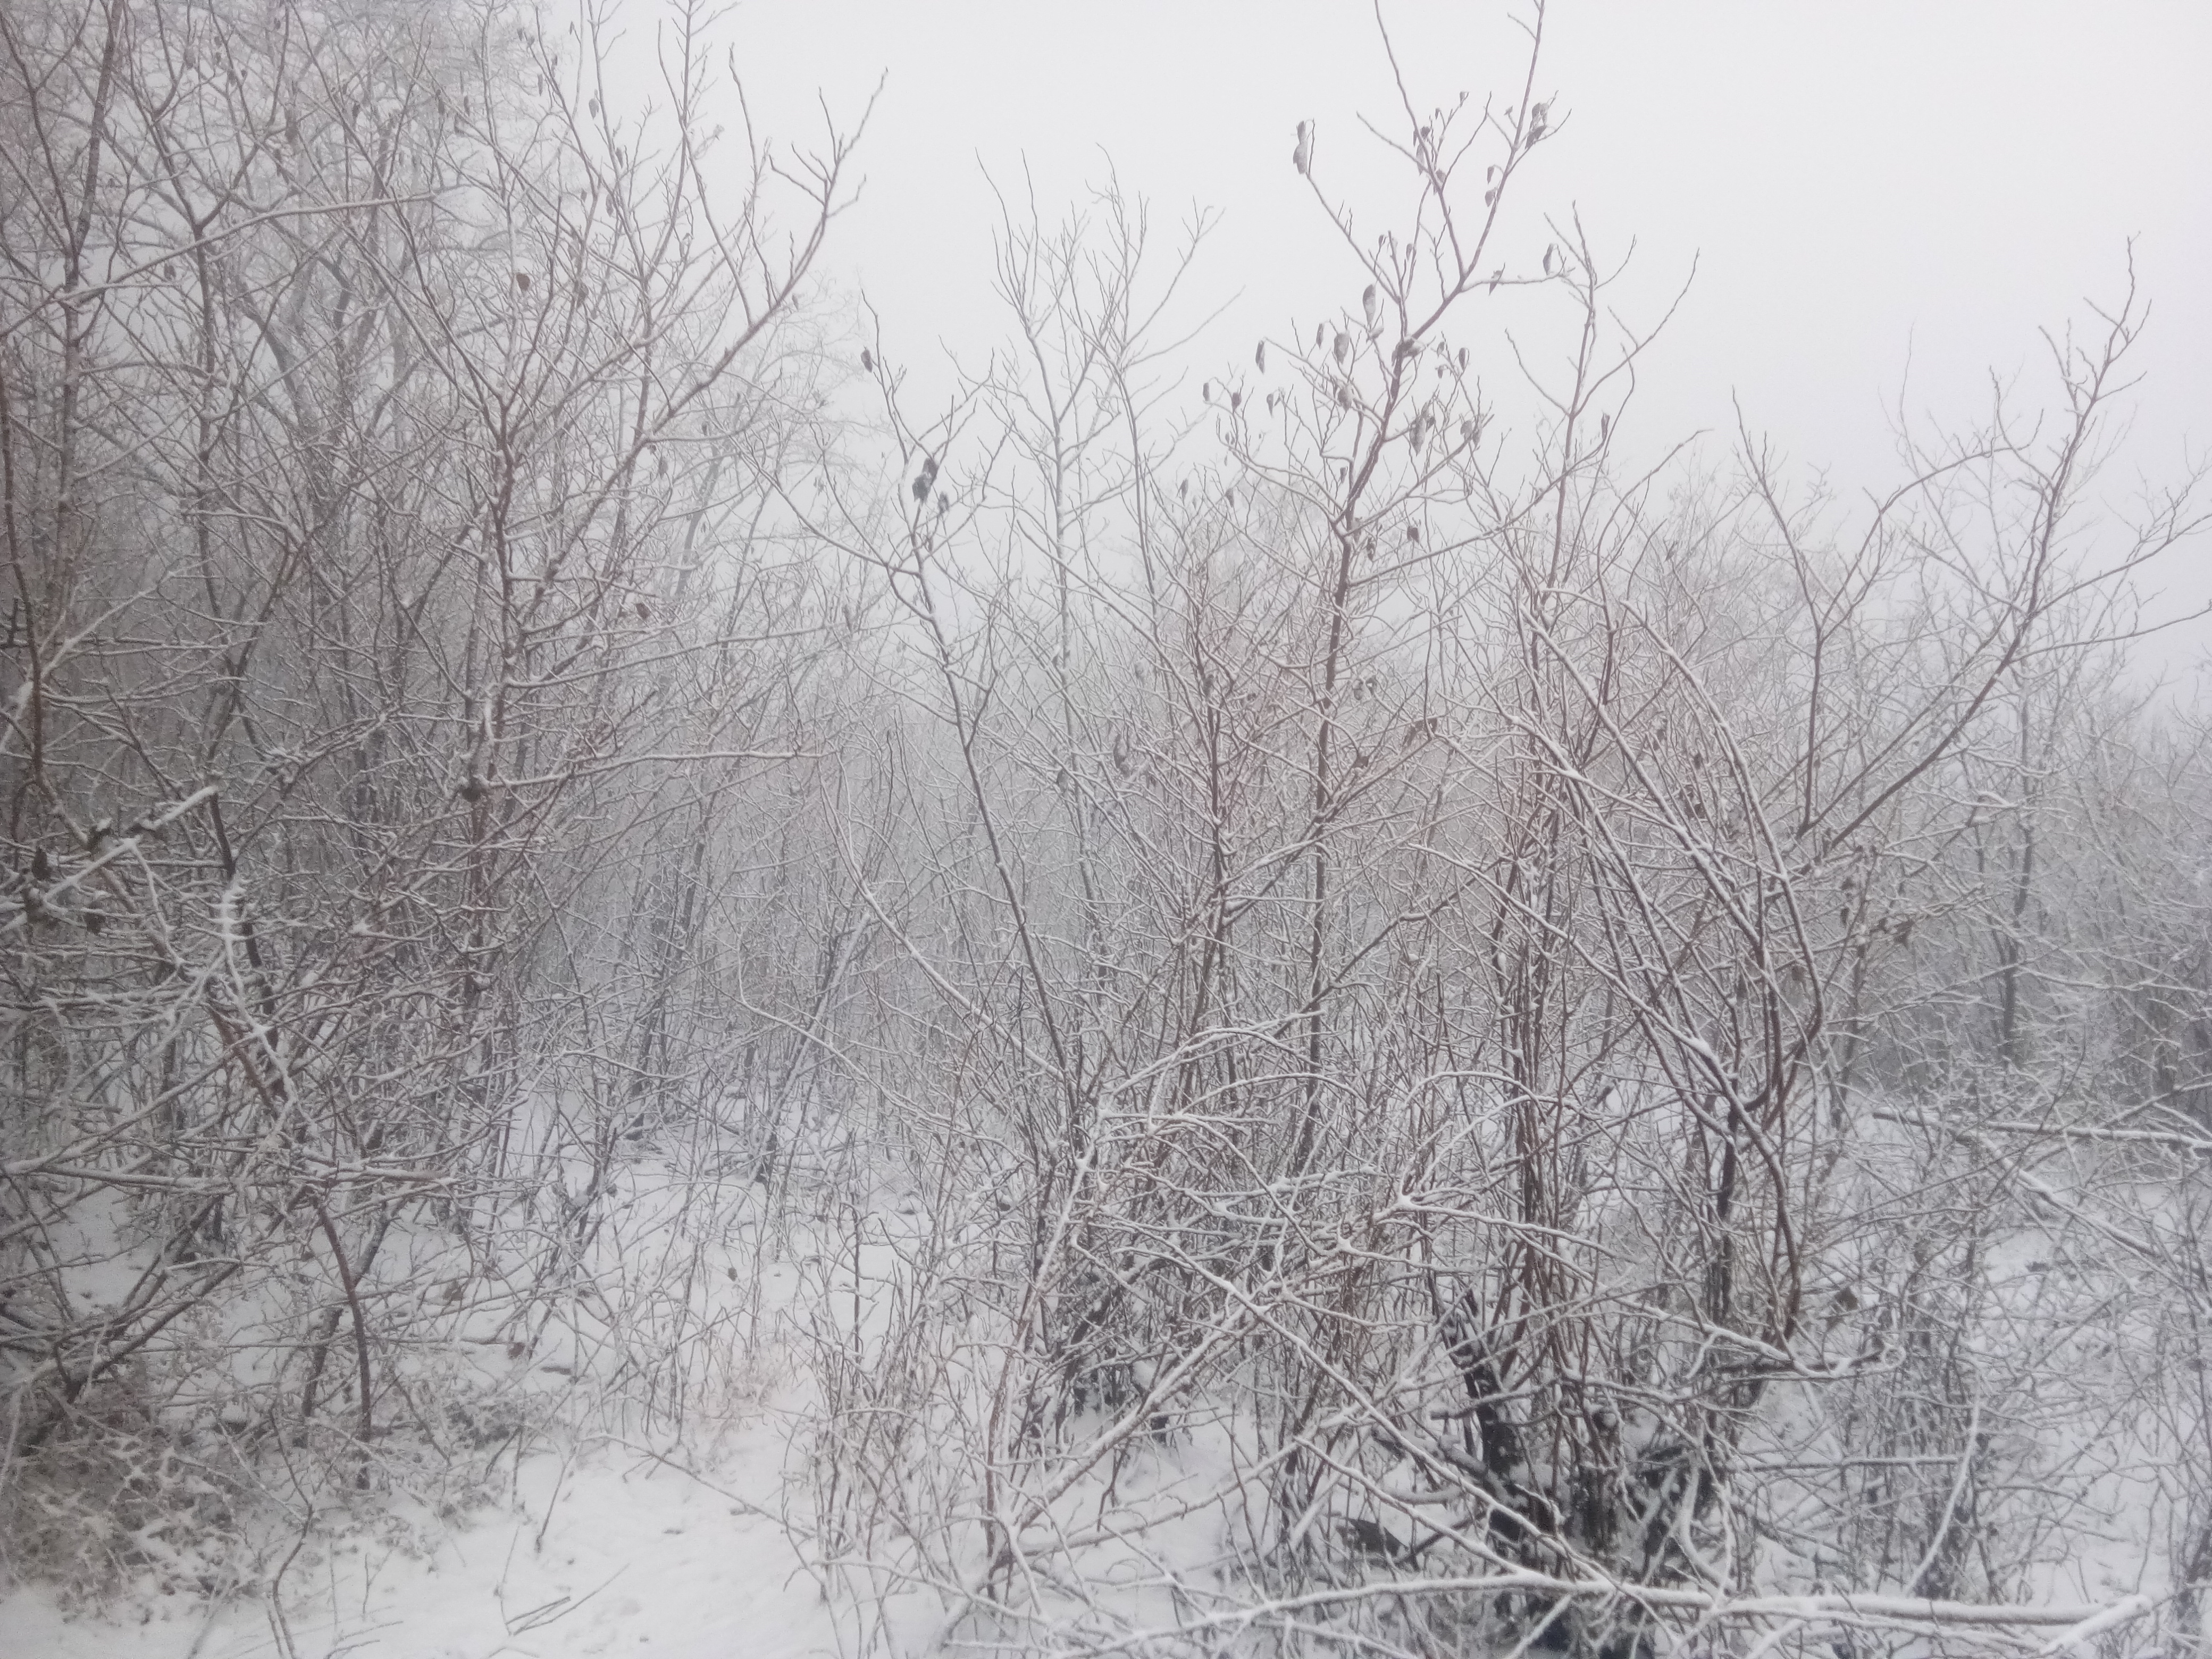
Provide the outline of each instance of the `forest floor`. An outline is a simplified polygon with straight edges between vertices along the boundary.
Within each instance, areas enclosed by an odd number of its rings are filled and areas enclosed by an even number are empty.
[[[277,1594],[201,1596],[124,1590],[94,1609],[65,1610],[52,1589],[23,1585],[0,1597],[0,1655],[10,1659],[534,1659],[633,1653],[672,1659],[795,1659],[840,1651],[830,1607],[775,1511],[786,1453],[782,1426],[766,1414],[732,1432],[703,1466],[617,1442],[525,1457],[500,1498],[449,1529],[409,1528],[436,1540],[425,1547],[343,1528],[311,1539],[283,1572]]]
[[[127,1540],[157,1568],[125,1584],[0,1583],[0,1659],[484,1659],[640,1653],[674,1659],[792,1659],[841,1653],[836,1613],[786,1522],[797,1424],[809,1391],[787,1320],[794,1300],[836,1306],[872,1327],[883,1315],[872,1294],[853,1304],[855,1270],[872,1290],[902,1271],[896,1245],[917,1226],[911,1200],[867,1218],[872,1240],[854,1254],[795,1224],[770,1243],[756,1226],[714,1229],[720,1243],[708,1249],[670,1220],[690,1194],[655,1163],[620,1170],[625,1201],[605,1234],[604,1273],[664,1293],[672,1283],[720,1361],[697,1368],[721,1380],[697,1389],[680,1438],[605,1429],[639,1414],[586,1382],[609,1362],[578,1328],[540,1329],[520,1370],[498,1362],[498,1311],[458,1314],[444,1352],[471,1368],[466,1380],[536,1389],[509,1397],[544,1424],[520,1460],[493,1455],[473,1505],[441,1515],[422,1500],[389,1495],[320,1510],[307,1537],[272,1504],[253,1532],[242,1588],[225,1589],[198,1551],[132,1534]],[[900,1634],[928,1649],[930,1633],[900,1619]],[[759,1346],[726,1347],[740,1330],[763,1333]]]

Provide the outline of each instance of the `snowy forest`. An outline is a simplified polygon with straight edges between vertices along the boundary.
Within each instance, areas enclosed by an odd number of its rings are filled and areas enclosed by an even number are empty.
[[[0,48],[0,1574],[93,1618],[139,1599],[245,1613],[270,1654],[325,1654],[301,1622],[345,1540],[476,1526],[541,1462],[651,1457],[764,1515],[850,1654],[1816,1656],[2203,1655],[2212,1557],[2212,718],[2133,668],[2146,573],[2202,556],[2199,479],[2132,488],[2100,471],[2127,416],[2148,296],[2125,289],[2055,319],[2039,368],[1969,429],[1911,432],[1887,494],[1838,501],[1746,431],[1696,455],[1649,430],[1616,455],[1642,352],[1577,222],[1520,177],[1573,96],[1546,80],[1542,5],[1523,0],[1522,62],[1463,95],[1401,64],[1402,107],[1322,111],[1280,142],[1313,206],[1291,234],[1350,274],[1334,310],[1245,339],[1206,332],[1194,229],[1111,185],[1062,207],[1009,200],[994,258],[996,317],[946,399],[908,390],[936,342],[896,338],[821,272],[877,129],[857,110],[795,135],[757,131],[732,76],[729,19],[690,12],[623,74],[604,21],[479,0],[10,0]],[[771,1424],[776,1455],[739,1485],[716,1451],[742,1424]],[[1332,170],[1354,148],[1389,163],[1392,193],[1349,198]]]

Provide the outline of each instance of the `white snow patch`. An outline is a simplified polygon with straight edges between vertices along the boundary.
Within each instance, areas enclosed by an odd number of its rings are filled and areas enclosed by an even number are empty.
[[[289,1651],[313,1659],[342,1653],[366,1659],[556,1659],[556,1656],[651,1655],[661,1659],[810,1659],[839,1651],[829,1607],[774,1510],[782,1474],[783,1438],[772,1424],[758,1423],[734,1436],[700,1479],[635,1448],[605,1444],[569,1462],[551,1454],[526,1459],[506,1505],[472,1516],[425,1558],[411,1557],[361,1536],[312,1540],[283,1578],[281,1638],[276,1603],[266,1594],[208,1604],[184,1598],[131,1597],[108,1617],[66,1617],[47,1589],[26,1586],[0,1598],[0,1652],[14,1659],[260,1659]]]

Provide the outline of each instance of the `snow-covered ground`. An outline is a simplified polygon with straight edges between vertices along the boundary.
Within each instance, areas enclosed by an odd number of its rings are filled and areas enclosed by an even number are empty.
[[[797,1259],[765,1260],[742,1193],[731,1216],[702,1218],[696,1191],[658,1159],[632,1158],[613,1173],[620,1196],[596,1237],[590,1267],[599,1300],[563,1303],[568,1317],[538,1322],[519,1363],[496,1297],[452,1312],[445,1341],[425,1341],[408,1369],[462,1382],[549,1427],[518,1465],[493,1455],[493,1500],[454,1516],[386,1493],[350,1511],[325,1508],[304,1541],[272,1510],[254,1534],[247,1587],[201,1595],[223,1557],[177,1553],[161,1535],[133,1539],[159,1572],[104,1588],[96,1606],[65,1605],[54,1587],[35,1581],[0,1588],[0,1659],[228,1659],[392,1656],[397,1659],[483,1659],[640,1652],[706,1659],[775,1659],[841,1651],[830,1607],[785,1521],[793,1428],[811,1394],[787,1351],[749,1339],[764,1325],[781,1328],[795,1298],[827,1312],[846,1330],[882,1323],[873,1296],[854,1302],[855,1270],[872,1286],[900,1273],[899,1239],[913,1233],[912,1204],[868,1219],[859,1247],[796,1223],[787,1231]],[[611,1433],[606,1425],[650,1419],[592,1383],[647,1350],[652,1362],[683,1373],[686,1409],[683,1444],[642,1429]],[[137,1265],[106,1217],[106,1233],[72,1251],[71,1295],[115,1300]],[[386,1252],[386,1271],[401,1281],[433,1272],[411,1254],[440,1243],[401,1229]],[[594,1317],[592,1309],[619,1304],[644,1323],[617,1329]]]
[[[786,1453],[781,1428],[765,1417],[732,1436],[703,1468],[618,1442],[526,1459],[502,1503],[473,1514],[426,1554],[360,1534],[310,1540],[284,1572],[279,1595],[119,1597],[108,1614],[66,1614],[48,1589],[27,1587],[0,1598],[0,1655],[8,1659],[293,1659],[386,1656],[392,1659],[487,1659],[642,1653],[673,1659],[793,1659],[838,1651],[829,1607],[770,1504]]]
[[[94,1610],[64,1607],[52,1589],[31,1585],[0,1595],[0,1659],[483,1659],[631,1653],[722,1659],[940,1653],[963,1641],[1086,1643],[1241,1626],[1261,1588],[1247,1575],[1266,1514],[1252,1507],[1278,1455],[1254,1435],[1250,1396],[1176,1401],[1171,1430],[1133,1431],[1150,1407],[1071,1416],[1066,1478],[1036,1510],[1024,1535],[1035,1577],[1028,1624],[990,1625],[960,1593],[975,1570],[978,1534],[927,1522],[976,1510],[969,1486],[998,1340],[988,1322],[963,1323],[915,1288],[933,1235],[925,1204],[912,1192],[880,1193],[843,1220],[790,1223],[774,1252],[742,1201],[705,1218],[684,1212],[685,1184],[649,1159],[627,1165],[592,1266],[602,1297],[538,1326],[530,1345],[493,1342],[494,1316],[455,1312],[447,1349],[472,1368],[443,1371],[546,1425],[518,1465],[493,1455],[488,1500],[455,1516],[400,1498],[330,1510],[308,1536],[264,1531],[253,1537],[249,1588],[196,1595],[219,1553],[118,1587]],[[843,1361],[845,1422],[889,1411],[920,1425],[906,1453],[930,1468],[890,1506],[930,1538],[871,1536],[852,1541],[868,1567],[826,1595],[787,1508],[818,1498],[806,1449],[831,1409],[819,1364],[833,1355]],[[2096,1489],[2104,1528],[2075,1501],[2021,1601],[2101,1607],[2157,1591],[2146,1494],[2114,1474]],[[1297,1534],[1326,1538],[1362,1519],[1405,1546],[1452,1513],[1435,1507],[1431,1475],[1407,1462],[1380,1471],[1350,1467],[1298,1523]],[[1991,1248],[1983,1269],[2017,1321],[2021,1351],[2054,1352],[2060,1239],[2032,1228]],[[682,1443],[611,1425],[655,1417],[605,1385],[618,1361],[679,1351],[659,1395],[690,1402]],[[1814,1470],[1843,1455],[1822,1413],[1777,1409],[1758,1455]],[[1809,1595],[1819,1569],[1775,1553],[1759,1590]],[[2060,1370],[2094,1379],[2110,1361],[2110,1342]],[[1347,1554],[1345,1582],[1395,1572]],[[1442,1366],[1441,1351],[1415,1344],[1403,1366]],[[2128,1437],[2108,1425],[2094,1437],[2116,1457]],[[435,1276],[394,1249],[404,1281]],[[929,1325],[938,1346],[908,1344],[905,1324]],[[1983,1382],[1997,1389],[2002,1355],[1989,1355]],[[167,1547],[155,1536],[140,1552],[160,1565]],[[1805,1504],[1826,1502],[1830,1486],[1807,1486]],[[644,1310],[607,1322],[591,1308]]]

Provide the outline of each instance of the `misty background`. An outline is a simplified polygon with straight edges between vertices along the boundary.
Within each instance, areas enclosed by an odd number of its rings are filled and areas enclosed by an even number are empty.
[[[1561,125],[1526,178],[1510,250],[1533,266],[1546,218],[1580,215],[1598,250],[1628,266],[1615,298],[1626,321],[1645,330],[1682,301],[1644,360],[1624,444],[1650,459],[1693,430],[1733,443],[1737,412],[1804,472],[1820,471],[1847,507],[1899,476],[1893,430],[1901,412],[1946,429],[1986,413],[1992,380],[2032,387],[2049,368],[2042,337],[2124,293],[2131,245],[2137,283],[2154,308],[2137,410],[2100,486],[2124,503],[2143,479],[2180,475],[2212,438],[2212,10],[2179,0],[1763,4],[1753,0],[1595,0],[1549,13],[1540,95],[1556,95]],[[1048,222],[1112,172],[1170,233],[1202,209],[1219,214],[1180,308],[1188,324],[1221,313],[1188,355],[1189,385],[1243,356],[1235,346],[1336,304],[1352,272],[1288,160],[1297,121],[1322,122],[1319,171],[1330,191],[1355,199],[1380,176],[1376,144],[1358,119],[1396,102],[1375,11],[1357,3],[1048,4],[965,0],[930,6],[831,1],[744,7],[737,62],[763,130],[796,137],[819,125],[817,96],[842,117],[882,89],[859,199],[841,220],[824,270],[869,301],[917,374],[982,356],[1004,332],[989,282],[1001,200],[1032,192]],[[1378,11],[1418,97],[1489,91],[1526,42],[1492,7],[1397,3]],[[2199,556],[2172,561],[2144,583],[2153,620],[2182,617],[2212,603]],[[2186,678],[2212,641],[2200,623],[2145,641],[2145,669]]]

